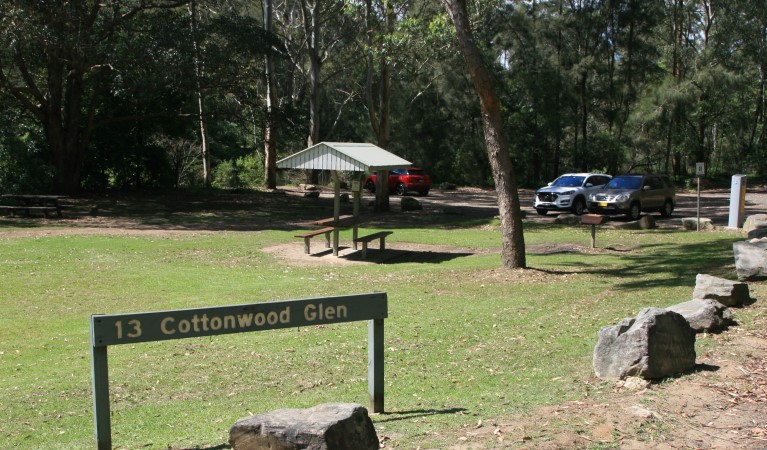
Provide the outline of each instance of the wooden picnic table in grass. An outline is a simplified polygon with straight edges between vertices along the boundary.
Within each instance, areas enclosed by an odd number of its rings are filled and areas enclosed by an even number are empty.
[[[55,212],[58,217],[62,217],[62,207],[59,200],[68,197],[60,195],[19,194],[2,194],[0,197],[0,210],[4,210],[9,212],[11,216],[15,216],[16,212],[23,212],[26,216],[30,216],[32,212],[40,212],[44,214],[47,219],[49,213]]]
[[[303,238],[305,243],[305,253],[310,254],[310,241],[314,236],[324,235],[326,240],[326,247],[330,249],[331,245],[330,235],[333,234],[333,238],[332,247],[334,251],[334,255],[338,256],[338,234],[341,229],[353,228],[353,234],[352,243],[354,250],[358,250],[358,244],[362,244],[362,259],[367,258],[367,248],[369,243],[375,240],[379,240],[379,250],[385,250],[385,238],[393,233],[392,231],[384,231],[375,233],[365,236],[358,236],[358,226],[360,221],[358,216],[348,215],[342,215],[337,218],[332,217],[315,221],[312,224],[323,228],[296,235],[296,237]]]
[[[309,240],[313,237],[322,234],[326,236],[327,246],[330,246],[330,234],[333,234],[332,246],[334,255],[338,257],[339,239],[339,230],[353,228],[353,246],[356,251],[357,247],[357,237],[358,231],[359,217],[352,215],[341,215],[337,217],[331,217],[314,221],[312,225],[323,227],[322,229],[297,235],[296,237],[304,238],[305,242],[305,253],[310,253]]]

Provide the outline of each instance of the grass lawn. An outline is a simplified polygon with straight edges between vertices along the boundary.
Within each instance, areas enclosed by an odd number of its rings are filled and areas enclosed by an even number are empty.
[[[666,306],[690,299],[698,272],[734,278],[732,243],[743,238],[728,232],[688,232],[667,228],[645,231],[599,230],[598,247],[617,249],[593,252],[527,253],[529,270],[505,270],[500,267],[500,235],[496,220],[450,219],[409,225],[404,220],[386,242],[391,249],[408,243],[449,245],[476,250],[475,254],[428,263],[399,259],[395,264],[312,266],[290,263],[262,250],[276,244],[304,245],[291,229],[268,226],[274,218],[267,210],[247,214],[223,210],[170,212],[152,233],[62,233],[70,224],[6,219],[0,222],[0,436],[0,448],[82,449],[94,447],[88,316],[94,313],[121,313],[225,305],[382,291],[389,295],[389,317],[385,323],[385,414],[372,416],[380,438],[387,437],[387,448],[444,448],[453,444],[457,432],[477,422],[596,394],[606,385],[592,376],[591,355],[599,328],[636,314],[644,306]],[[118,448],[226,448],[229,427],[239,418],[280,408],[310,406],[325,402],[356,402],[367,406],[367,324],[357,322],[342,324],[109,347],[113,444]],[[590,245],[589,228],[526,223],[525,236],[529,249],[544,244]],[[240,231],[224,226],[198,226],[196,231],[166,232],[166,225],[184,223],[184,217],[197,224],[254,221],[263,225]],[[140,208],[131,218],[142,220]],[[157,220],[146,212],[146,223]]]

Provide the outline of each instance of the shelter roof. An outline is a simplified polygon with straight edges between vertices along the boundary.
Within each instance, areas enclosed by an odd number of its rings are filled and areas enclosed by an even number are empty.
[[[410,162],[384,149],[369,143],[352,143],[322,142],[285,158],[277,162],[277,167],[281,169],[299,169],[328,170],[358,172],[372,172],[380,170],[390,170],[398,168],[405,168],[412,166]]]

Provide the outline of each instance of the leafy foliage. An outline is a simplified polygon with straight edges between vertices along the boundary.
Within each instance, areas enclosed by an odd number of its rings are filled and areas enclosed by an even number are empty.
[[[179,175],[179,149],[200,146],[198,92],[203,100],[212,166],[246,157],[263,160],[265,113],[264,54],[274,55],[278,103],[275,107],[278,152],[283,156],[304,148],[310,129],[310,48],[322,68],[318,101],[319,139],[333,141],[375,141],[366,94],[369,54],[389,72],[391,133],[388,148],[430,171],[436,181],[478,185],[492,184],[484,148],[479,109],[445,10],[435,1],[371,2],[368,19],[364,3],[333,2],[321,5],[318,42],[309,47],[304,9],[312,2],[292,0],[278,4],[273,34],[264,32],[261,5],[243,1],[196,0],[199,22],[191,28],[187,1],[164,0],[150,3],[132,0],[50,3],[0,0],[0,112],[3,118],[1,186],[6,190],[47,190],[65,186],[68,176],[78,187],[90,190],[182,187],[198,184],[200,175]],[[473,2],[472,22],[488,65],[493,66],[519,181],[533,186],[571,170],[603,170],[611,173],[652,170],[688,178],[695,162],[706,162],[712,177],[735,172],[764,175],[767,170],[767,93],[767,8],[761,2],[642,2],[634,0]],[[371,89],[377,93],[383,78],[373,73]],[[202,66],[195,67],[195,41]]]

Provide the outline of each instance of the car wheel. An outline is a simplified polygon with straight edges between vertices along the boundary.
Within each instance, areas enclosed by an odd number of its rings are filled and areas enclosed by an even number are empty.
[[[638,220],[641,216],[641,205],[637,202],[635,202],[630,205],[628,214],[627,215],[628,218],[633,221]]]
[[[371,181],[368,181],[366,185],[366,189],[370,191],[371,193],[375,193],[375,183]]]
[[[572,210],[573,214],[577,215],[579,216],[583,214],[586,209],[586,205],[584,200],[580,197],[577,198],[573,200]]]
[[[666,200],[663,207],[661,211],[661,215],[664,217],[669,217],[672,215],[674,208],[673,202],[670,200]]]
[[[536,209],[537,214],[540,215],[544,216],[546,215],[548,211],[544,209]]]
[[[404,196],[405,195],[407,191],[405,185],[402,183],[398,183],[396,186],[396,194],[400,196]]]

